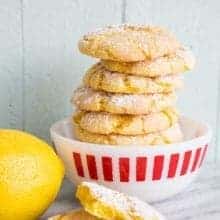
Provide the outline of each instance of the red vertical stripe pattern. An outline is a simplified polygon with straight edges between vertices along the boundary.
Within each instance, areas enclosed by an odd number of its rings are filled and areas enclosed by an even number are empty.
[[[170,157],[169,168],[168,172],[168,176],[166,177],[171,178],[175,177],[176,173],[176,171],[179,159],[179,154],[172,154]]]
[[[193,164],[191,170],[191,172],[194,172],[199,161],[199,159],[201,152],[201,148],[198,148],[196,151],[194,158]]]
[[[120,181],[123,182],[129,182],[129,169],[130,171],[129,162],[129,158],[119,158],[119,165],[120,177]]]
[[[136,160],[136,181],[145,181],[146,177],[147,160],[147,158],[145,157],[137,157]]]
[[[199,165],[200,168],[204,160],[207,150],[208,145],[205,145],[204,149],[203,150],[203,151]]]
[[[84,172],[82,164],[82,162],[81,158],[80,153],[78,153],[74,152],[73,155],[74,160],[76,169],[79,176],[84,177]]]
[[[191,157],[192,151],[189,151],[185,152],[182,166],[180,176],[181,174],[181,176],[186,174],[188,169]]]
[[[153,178],[151,179],[156,180],[160,180],[162,175],[164,160],[164,156],[162,155],[158,155],[160,156],[155,156],[154,161],[153,176]]]
[[[102,167],[104,179],[106,181],[113,181],[112,165],[112,158],[110,157],[102,157]]]
[[[163,155],[157,155],[153,157],[152,166],[149,162],[149,157],[143,156],[139,156],[135,158],[134,162],[132,158],[132,164],[129,157],[124,157],[114,158],[110,156],[102,156],[100,159],[102,160],[97,160],[95,155],[89,154],[85,155],[86,163],[87,167],[83,167],[82,159],[82,155],[77,152],[73,152],[73,158],[75,166],[76,172],[80,177],[85,177],[85,171],[88,167],[88,177],[93,180],[99,180],[99,177],[103,175],[104,181],[114,181],[113,179],[118,177],[120,182],[129,182],[130,178],[134,176],[135,181],[139,182],[147,180],[147,176],[149,176],[149,181],[161,180],[163,172],[165,174],[164,178],[175,178],[177,175],[177,168],[180,167],[180,176],[193,172],[200,168],[204,160],[207,150],[208,145],[203,146],[196,149],[188,151],[182,153],[183,155],[176,153],[167,156]],[[118,160],[118,169],[114,175],[113,165]],[[135,170],[135,175],[130,175],[131,169],[131,165]],[[152,169],[151,173],[147,173],[149,165]],[[165,158],[167,163],[168,166],[164,166]]]
[[[88,155],[86,156],[87,160],[87,164],[90,178],[96,180],[98,179],[97,173],[97,169],[96,164],[95,156],[91,155]]]

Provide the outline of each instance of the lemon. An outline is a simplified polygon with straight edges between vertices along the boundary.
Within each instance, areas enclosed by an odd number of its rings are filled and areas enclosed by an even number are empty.
[[[0,220],[28,220],[37,219],[47,208],[55,198],[59,190],[64,174],[64,168],[62,163],[50,146],[41,140],[31,135],[21,131],[15,130],[0,129]]]

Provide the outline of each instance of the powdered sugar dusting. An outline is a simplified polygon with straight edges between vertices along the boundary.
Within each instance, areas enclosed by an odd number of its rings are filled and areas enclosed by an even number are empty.
[[[76,104],[80,110],[95,111],[105,111],[113,113],[135,114],[147,114],[151,112],[159,111],[169,106],[173,106],[176,100],[176,95],[173,93],[169,93],[161,94],[157,93],[153,94],[128,94],[114,93],[98,91],[92,89],[88,87],[78,88],[75,93],[72,99],[73,104]]]
[[[116,105],[122,107],[128,105],[136,105],[134,104],[138,102],[136,101],[140,98],[141,94],[140,96],[136,95],[116,95],[112,97],[112,102]]]
[[[136,105],[148,102],[154,102],[159,103],[163,100],[164,101],[168,100],[173,94],[171,93],[169,97],[169,94],[160,94],[154,93],[156,94],[150,94],[146,95],[142,94],[137,95],[135,94],[113,95],[112,97],[112,101],[115,105],[123,107],[128,105],[131,106],[136,106]]]
[[[90,182],[83,182],[82,185],[89,188],[93,195],[99,200],[110,206],[115,208],[120,211],[128,215],[129,219],[135,216],[136,217],[140,217],[140,219],[147,220],[150,218],[157,220],[164,220],[164,217],[160,214],[152,207],[146,203],[143,202],[137,198],[133,197],[127,196],[126,195],[97,184]]]
[[[72,98],[71,101],[74,104],[79,105],[83,103],[85,104],[88,103],[93,103],[96,99],[100,99],[103,95],[104,97],[104,93],[100,91],[101,92],[97,92],[88,87],[79,87],[79,88],[75,90]]]
[[[147,25],[135,24],[130,24],[126,23],[124,24],[116,24],[107,26],[103,28],[99,28],[94,31],[88,33],[84,36],[90,35],[105,34],[107,33],[105,32],[122,32],[128,29],[132,29],[137,31],[141,29],[147,30],[148,29],[159,28],[159,27]]]

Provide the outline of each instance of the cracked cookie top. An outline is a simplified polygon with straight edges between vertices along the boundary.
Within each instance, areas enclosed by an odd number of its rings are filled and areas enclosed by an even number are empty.
[[[124,62],[143,61],[141,60],[151,59],[173,53],[181,46],[173,34],[167,30],[163,28],[154,26],[133,25],[123,24],[125,25],[110,26],[98,31],[84,35],[78,44],[79,49],[82,53],[94,57],[109,60]]]

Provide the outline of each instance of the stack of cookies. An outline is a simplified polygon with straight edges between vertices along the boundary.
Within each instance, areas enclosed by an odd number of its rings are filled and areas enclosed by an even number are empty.
[[[83,86],[76,90],[72,99],[72,103],[78,108],[73,117],[75,137],[81,141],[100,144],[123,145],[133,144],[150,145],[175,143],[181,141],[183,137],[178,121],[178,114],[175,107],[176,101],[176,96],[175,91],[183,86],[183,81],[181,73],[192,69],[194,65],[194,58],[191,52],[182,46],[170,32],[160,27],[146,26],[121,25],[108,27],[104,29],[84,36],[79,42],[79,49],[84,54],[101,59],[98,63],[94,64],[86,73],[83,82]]]

